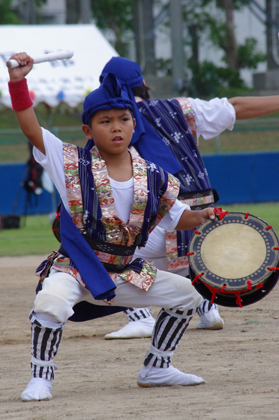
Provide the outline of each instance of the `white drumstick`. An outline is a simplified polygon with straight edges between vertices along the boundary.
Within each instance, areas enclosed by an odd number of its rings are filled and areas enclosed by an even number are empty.
[[[34,57],[34,64],[64,59],[69,59],[73,57],[74,53],[73,51],[69,51],[63,50],[57,52],[46,54],[40,56]],[[7,61],[6,64],[8,68],[14,68],[19,66],[19,64],[16,60],[10,59],[12,60]]]

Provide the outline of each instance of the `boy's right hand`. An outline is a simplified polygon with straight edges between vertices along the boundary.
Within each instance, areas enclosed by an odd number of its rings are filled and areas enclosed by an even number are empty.
[[[18,81],[24,79],[27,74],[32,70],[34,62],[33,58],[30,57],[27,53],[23,52],[15,54],[9,58],[15,60],[21,65],[19,67],[11,68],[8,69],[10,77],[10,81],[13,82]]]

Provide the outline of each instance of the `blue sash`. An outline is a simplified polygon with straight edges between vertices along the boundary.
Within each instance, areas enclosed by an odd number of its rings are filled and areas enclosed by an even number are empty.
[[[71,217],[66,210],[62,202],[61,204],[60,225],[61,239],[63,247],[77,268],[88,289],[96,300],[102,300],[107,299],[108,301],[115,297],[115,292],[116,286],[106,270],[73,222]]]

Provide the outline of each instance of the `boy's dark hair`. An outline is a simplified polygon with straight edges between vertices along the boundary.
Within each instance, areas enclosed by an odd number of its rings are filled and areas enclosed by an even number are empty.
[[[137,96],[145,100],[146,100],[150,99],[150,95],[149,90],[150,92],[151,88],[143,84],[143,85],[137,87],[133,87],[132,90],[134,96]]]

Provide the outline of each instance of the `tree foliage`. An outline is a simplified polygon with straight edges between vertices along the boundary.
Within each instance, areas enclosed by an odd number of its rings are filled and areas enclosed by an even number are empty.
[[[257,41],[253,38],[246,38],[243,43],[238,44],[236,40],[234,18],[234,12],[242,10],[249,2],[248,0],[195,0],[192,2],[183,2],[183,9],[184,21],[188,27],[189,40],[185,41],[189,52],[189,47],[193,41],[190,26],[194,24],[196,29],[195,38],[199,40],[203,40],[210,41],[213,47],[223,52],[222,60],[224,66],[217,66],[207,61],[200,62],[196,54],[190,53],[187,63],[192,73],[192,77],[191,84],[198,95],[209,96],[215,95],[220,96],[220,92],[227,94],[232,90],[234,93],[243,91],[248,89],[240,76],[240,69],[255,69],[259,63],[266,60],[266,55],[257,50]]]
[[[20,7],[20,4],[15,2],[12,0],[0,0],[0,24],[4,25],[7,24],[20,24],[24,23],[24,18],[21,14],[22,11]],[[47,0],[33,0],[33,6],[34,4],[36,14],[38,19],[40,18],[40,7],[44,4],[45,4]],[[25,2],[24,6],[27,11],[29,6],[30,7],[29,3]]]
[[[213,62],[204,61],[201,63],[190,63],[190,67],[192,71],[191,81],[190,79],[186,85],[189,96],[205,98],[220,97],[226,97],[240,95],[244,93],[248,93],[251,89],[247,88],[244,82],[241,78],[239,72],[229,67],[218,67]]]
[[[255,69],[259,63],[265,60],[265,55],[257,50],[257,41],[252,38],[245,39],[243,43],[237,44],[235,35],[234,16],[234,10],[241,10],[248,4],[250,0],[182,0],[183,14],[184,23],[187,28],[187,36],[185,40],[185,51],[188,56],[186,74],[191,70],[191,82],[189,86],[198,95],[206,97],[216,95],[225,94],[231,91],[238,92],[247,88],[240,76],[240,70],[245,68]],[[127,56],[127,49],[133,29],[133,0],[91,0],[93,16],[99,28],[105,30],[109,29],[113,32],[115,41],[114,46],[120,55]],[[223,53],[222,60],[224,64],[219,66],[208,61],[200,62],[197,52],[193,53],[193,34],[195,34],[197,45],[205,40],[210,41],[212,46]],[[157,70],[164,75],[171,75],[172,70],[171,59],[157,58]],[[167,0],[154,0],[158,12],[167,5]],[[167,18],[163,24],[169,28],[169,22]],[[194,24],[195,32],[190,31]]]
[[[133,25],[132,0],[91,0],[92,11],[93,17],[96,23],[99,28],[104,30],[108,29],[112,30],[115,38],[114,47],[119,54],[120,55],[125,56],[127,53],[127,48],[130,42],[131,38],[131,33],[133,30]]]
[[[266,56],[257,50],[257,41],[253,38],[249,38],[245,39],[243,44],[236,44],[235,27],[233,19],[234,11],[243,9],[249,2],[248,0],[196,0],[192,3],[188,2],[184,3],[184,19],[187,27],[187,22],[195,22],[198,32],[199,39],[203,37],[211,41],[213,45],[224,52],[223,60],[226,65],[238,70],[243,68],[254,69],[258,63],[265,61]],[[233,51],[235,43],[235,60],[233,64],[230,55]]]
[[[257,41],[253,38],[246,38],[243,44],[239,45],[238,48],[238,68],[240,69],[244,68],[255,69],[257,68],[258,63],[263,62],[266,60],[266,55],[262,53],[257,50]]]
[[[20,22],[20,20],[16,13],[12,9],[12,0],[1,0],[0,3],[0,23],[1,25],[10,24],[19,24]]]

